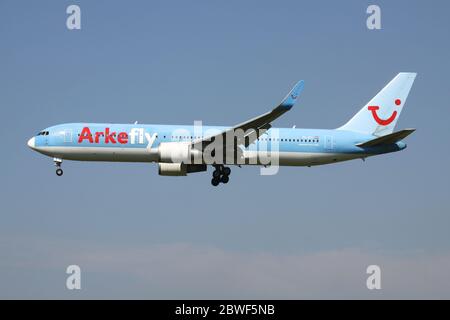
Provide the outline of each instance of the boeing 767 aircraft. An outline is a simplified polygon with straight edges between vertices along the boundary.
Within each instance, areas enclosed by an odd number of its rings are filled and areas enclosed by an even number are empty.
[[[28,145],[31,149],[53,158],[58,176],[63,174],[61,167],[63,160],[137,162],[158,162],[159,175],[174,176],[185,176],[189,173],[206,171],[208,165],[214,166],[211,183],[215,186],[229,182],[230,168],[224,165],[250,165],[311,166],[320,165],[355,159],[364,159],[368,157],[403,150],[407,145],[402,141],[416,129],[405,129],[394,132],[394,129],[416,76],[416,73],[400,73],[390,82],[355,115],[344,125],[334,130],[318,129],[273,128],[271,123],[293,107],[304,87],[304,81],[298,82],[291,91],[275,109],[232,127],[184,125],[146,125],[136,124],[78,123],[61,124],[44,129],[28,141]]]

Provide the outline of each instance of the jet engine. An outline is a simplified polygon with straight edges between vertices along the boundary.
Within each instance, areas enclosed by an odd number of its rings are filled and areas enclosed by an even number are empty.
[[[166,176],[185,176],[189,173],[200,172],[205,171],[207,170],[207,166],[203,164],[194,165],[190,165],[182,163],[159,163],[158,166],[158,171],[159,175]]]
[[[192,149],[190,143],[182,142],[161,142],[158,148],[158,152],[159,162],[170,163],[190,163],[194,162],[194,157],[198,157],[201,156],[201,152],[195,149]]]

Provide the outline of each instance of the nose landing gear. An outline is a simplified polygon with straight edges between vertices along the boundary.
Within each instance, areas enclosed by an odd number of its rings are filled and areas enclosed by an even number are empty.
[[[56,158],[53,159],[53,160],[57,169],[56,170],[56,175],[58,176],[62,176],[63,174],[63,170],[61,169],[62,159]]]
[[[214,165],[215,169],[212,174],[213,178],[212,177],[211,184],[214,186],[218,186],[220,182],[221,182],[225,184],[229,182],[229,176],[231,172],[231,169],[222,165]]]

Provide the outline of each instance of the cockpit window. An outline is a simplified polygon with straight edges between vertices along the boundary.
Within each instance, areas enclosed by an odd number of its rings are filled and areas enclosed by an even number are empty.
[[[37,136],[44,135],[49,135],[49,132],[47,131],[42,131],[38,133]]]

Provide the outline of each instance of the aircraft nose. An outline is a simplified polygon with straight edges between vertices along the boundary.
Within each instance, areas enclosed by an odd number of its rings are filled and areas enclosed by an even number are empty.
[[[30,147],[32,149],[36,148],[35,147],[35,137],[31,137],[33,138],[29,139],[27,143],[28,147]]]

